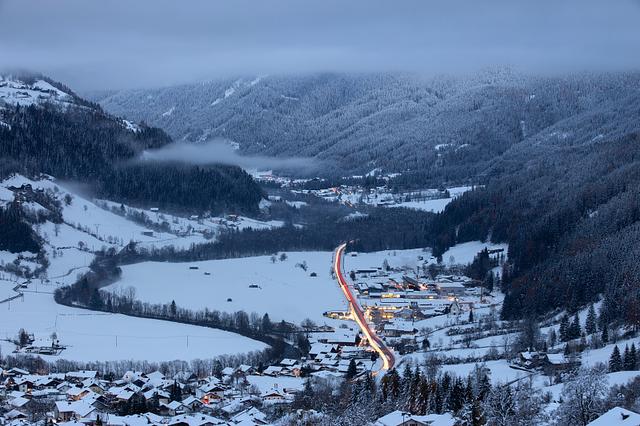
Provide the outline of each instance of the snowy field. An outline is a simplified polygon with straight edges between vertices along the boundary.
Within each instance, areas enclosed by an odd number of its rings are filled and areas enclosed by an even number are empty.
[[[272,320],[285,320],[298,323],[307,318],[321,323],[327,322],[323,315],[326,310],[347,309],[343,294],[330,274],[333,252],[287,252],[287,260],[272,262],[269,256],[265,256],[186,263],[171,263],[147,262],[124,266],[121,280],[106,289],[114,291],[133,286],[139,299],[153,303],[168,303],[174,300],[178,306],[194,309],[206,308],[229,312],[241,310],[261,314],[268,313]],[[295,264],[307,263],[307,272]],[[312,271],[316,273],[316,277],[311,276]]]
[[[78,232],[69,232],[67,227],[63,233],[61,229],[56,237],[54,224],[48,224],[50,228],[46,230],[46,235],[42,234],[49,243],[55,246],[78,246],[80,242],[90,250],[98,250],[102,248],[114,246],[121,247],[133,240],[146,245],[162,246],[173,245],[179,248],[187,248],[193,243],[205,242],[204,238],[200,235],[181,237],[168,233],[156,233],[152,236],[145,235],[146,228],[111,212],[101,208],[92,201],[66,188],[56,181],[47,179],[35,181],[16,174],[2,182],[3,187],[13,186],[18,187],[29,183],[34,189],[47,189],[55,192],[60,201],[68,194],[71,198],[71,203],[67,205],[64,201],[62,203],[62,213],[64,223]],[[42,208],[41,206],[33,204],[37,207]]]
[[[381,267],[385,259],[392,268],[403,267],[414,269],[425,261],[429,263],[436,263],[436,259],[432,257],[431,249],[427,248],[425,249],[391,250],[369,253],[348,253],[345,262],[345,270],[365,269],[375,267]],[[488,242],[474,241],[455,245],[445,252],[442,257],[444,265],[449,266],[460,264],[464,265],[472,262],[476,254],[486,248],[490,250],[499,249],[504,249],[505,256],[508,249],[508,244],[496,244]]]
[[[137,360],[164,361],[177,359],[188,360],[199,358],[206,359],[225,354],[244,353],[267,348],[266,344],[236,334],[207,328],[154,320],[129,317],[115,314],[100,313],[57,305],[50,294],[36,293],[25,293],[24,300],[19,299],[0,305],[0,335],[2,339],[15,337],[21,327],[35,335],[37,345],[51,345],[50,336],[55,331],[61,344],[69,346],[58,358],[79,361]],[[0,344],[3,356],[11,353],[15,348],[12,343],[2,340]],[[44,356],[45,359],[54,359],[58,357]]]
[[[426,200],[420,200],[404,201],[397,204],[389,205],[389,207],[402,207],[438,213],[442,212],[448,204],[463,193],[472,189],[473,187],[465,186],[463,187],[459,187],[447,188],[450,194],[450,198],[446,198]]]

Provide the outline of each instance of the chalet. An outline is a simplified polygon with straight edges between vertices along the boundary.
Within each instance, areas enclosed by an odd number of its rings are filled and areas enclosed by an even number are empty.
[[[447,308],[447,310],[448,314],[455,315],[460,315],[462,312],[462,308],[461,304],[457,301],[453,301]]]
[[[264,392],[260,396],[263,402],[267,404],[282,403],[287,402],[289,396],[282,391],[275,388],[268,391]]]
[[[12,422],[11,424],[14,424],[14,421],[26,420],[27,416],[26,414],[19,411],[15,409],[12,409],[12,410],[4,414],[4,417],[8,420]]]
[[[29,372],[25,370],[18,368],[11,368],[11,369],[3,371],[3,376],[8,377],[14,377],[18,376],[29,375]]]
[[[541,363],[547,375],[551,375],[555,373],[570,370],[579,366],[581,362],[577,359],[574,359],[567,357],[563,354],[546,354],[543,359]]]
[[[436,289],[440,295],[449,296],[462,296],[465,294],[466,288],[462,282],[446,280],[442,280],[436,284]]]
[[[9,405],[12,409],[16,409],[20,411],[23,411],[27,409],[31,402],[31,398],[26,398],[22,396],[21,396],[14,398],[9,401]]]
[[[184,414],[185,410],[181,402],[176,401],[172,401],[164,404],[160,404],[159,408],[160,414],[164,415],[173,416]]]
[[[190,412],[198,411],[204,406],[203,402],[197,398],[191,395],[190,395],[182,401],[182,405],[187,408]]]
[[[403,283],[403,287],[408,288],[412,288],[416,290],[420,290],[420,283],[418,280],[405,275],[402,276]]]
[[[450,413],[440,414],[416,415],[396,410],[378,419],[374,424],[374,426],[427,426],[431,425],[446,426],[453,426],[457,423],[455,419]]]
[[[92,392],[92,391],[86,388],[82,388],[76,387],[74,386],[66,391],[66,394],[69,400],[76,401],[82,399],[90,393]]]
[[[536,368],[540,366],[543,362],[544,354],[536,352],[525,351],[527,352],[520,352],[518,355],[518,364],[525,368]]]
[[[266,414],[265,414],[256,408],[252,407],[233,416],[231,419],[232,424],[240,424],[265,425],[268,423],[266,419]]]
[[[72,402],[62,401],[58,401],[55,403],[54,414],[57,420],[62,421],[68,421],[72,419],[81,420],[95,420],[96,416],[96,408],[86,402],[81,400]]]
[[[274,376],[272,377],[280,376],[285,368],[286,367],[278,366],[269,366],[264,370],[262,374],[268,376]]]
[[[415,334],[418,330],[410,323],[403,323],[398,322],[390,324],[385,324],[384,326],[383,333],[385,337],[398,337],[406,335],[411,335]]]
[[[226,388],[215,383],[209,383],[211,384],[204,385],[196,389],[196,398],[200,399],[204,404],[209,404],[213,402],[218,402],[223,399]]]
[[[230,376],[234,374],[234,369],[231,367],[225,367],[221,372],[222,375],[225,376]]]
[[[65,380],[70,382],[79,383],[84,380],[89,378],[94,380],[97,376],[97,371],[87,370],[82,370],[80,371],[75,371],[69,372],[65,374]]]
[[[338,346],[333,344],[317,343],[313,343],[309,351],[309,357],[313,359],[317,357],[322,354],[335,353],[338,351]]]
[[[23,377],[16,377],[14,380],[14,385],[17,389],[18,391],[26,393],[31,393],[32,390],[34,386],[34,383],[30,376],[27,376]]]
[[[244,375],[249,375],[255,373],[255,368],[251,366],[243,364],[242,364],[235,369],[235,373],[241,373]]]

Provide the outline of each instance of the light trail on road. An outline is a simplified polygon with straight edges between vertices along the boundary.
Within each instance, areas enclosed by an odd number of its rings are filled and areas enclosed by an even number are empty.
[[[364,334],[367,338],[370,345],[380,356],[383,362],[382,369],[387,370],[393,367],[395,363],[395,358],[391,349],[389,349],[378,335],[370,327],[365,318],[362,310],[352,293],[342,272],[342,260],[347,244],[345,243],[336,248],[334,263],[334,268],[338,282],[349,303],[354,319]]]

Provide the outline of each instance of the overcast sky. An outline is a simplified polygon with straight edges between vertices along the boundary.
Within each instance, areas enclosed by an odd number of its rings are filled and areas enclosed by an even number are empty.
[[[240,74],[264,74],[317,71],[414,71],[428,73],[468,72],[494,65],[508,65],[520,70],[533,72],[636,69],[640,67],[640,2],[636,0],[515,0],[493,1],[467,0],[228,0],[177,1],[154,0],[0,0],[0,68],[21,68],[45,72],[77,89],[125,88],[162,85]]]

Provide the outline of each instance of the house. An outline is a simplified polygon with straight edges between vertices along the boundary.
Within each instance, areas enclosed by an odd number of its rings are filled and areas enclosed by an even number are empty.
[[[284,358],[280,363],[281,366],[286,367],[292,367],[297,364],[298,361],[294,359],[292,359]]]
[[[87,370],[83,370],[79,371],[74,371],[66,373],[65,380],[76,383],[80,383],[82,381],[86,379],[95,379],[97,376],[97,371]]]
[[[55,403],[54,414],[57,420],[62,421],[68,421],[72,419],[80,420],[84,419],[91,420],[95,420],[96,414],[96,409],[90,404],[83,400],[71,402],[63,401],[58,401]]]
[[[446,308],[448,309],[448,313],[452,315],[460,315],[462,312],[462,307],[458,301],[454,301]]]
[[[271,390],[263,392],[260,396],[263,402],[267,404],[282,403],[287,402],[287,395],[283,392],[276,388],[271,389]]]
[[[640,425],[640,414],[630,411],[620,407],[614,407],[593,421],[587,424],[587,426],[635,426]]]
[[[244,424],[265,425],[267,424],[266,415],[256,408],[254,407],[248,409],[237,414],[230,419],[233,424]]]
[[[313,343],[309,351],[309,357],[313,359],[317,357],[321,354],[336,353],[338,349],[337,345],[329,344],[317,343]]]
[[[543,361],[544,355],[537,352],[525,351],[527,352],[520,352],[518,355],[518,364],[525,368],[536,368],[540,366]]]
[[[262,374],[265,375],[275,377],[280,375],[283,373],[284,367],[280,366],[269,366],[264,370]]]
[[[15,409],[12,409],[12,410],[4,414],[4,417],[8,420],[12,421],[17,420],[25,420],[28,416],[24,413]]]
[[[398,322],[390,324],[385,324],[384,326],[383,333],[385,337],[398,337],[406,335],[411,335],[416,333],[417,329],[410,323]]]
[[[210,404],[220,402],[224,397],[224,393],[226,390],[226,388],[215,383],[210,383],[202,386],[196,389],[196,397],[205,404]]]
[[[397,410],[386,415],[378,419],[374,424],[374,426],[454,426],[456,422],[455,418],[449,413],[442,414],[414,415]]]
[[[191,395],[190,395],[182,401],[182,405],[192,412],[195,411],[199,411],[203,406],[204,405],[202,401]]]
[[[12,409],[22,410],[22,411],[26,410],[31,401],[31,399],[26,398],[22,396],[13,399],[9,401],[9,404]]]
[[[159,409],[161,414],[170,416],[174,416],[184,414],[185,410],[181,402],[176,401],[172,401],[164,404],[160,404]]]
[[[456,281],[451,281],[446,279],[436,283],[436,288],[438,292],[442,295],[455,296],[462,296],[465,294],[466,288],[462,282]]]
[[[574,368],[580,366],[580,361],[577,359],[568,358],[563,354],[546,354],[542,361],[542,365],[547,375],[552,375],[558,372],[566,371]]]

